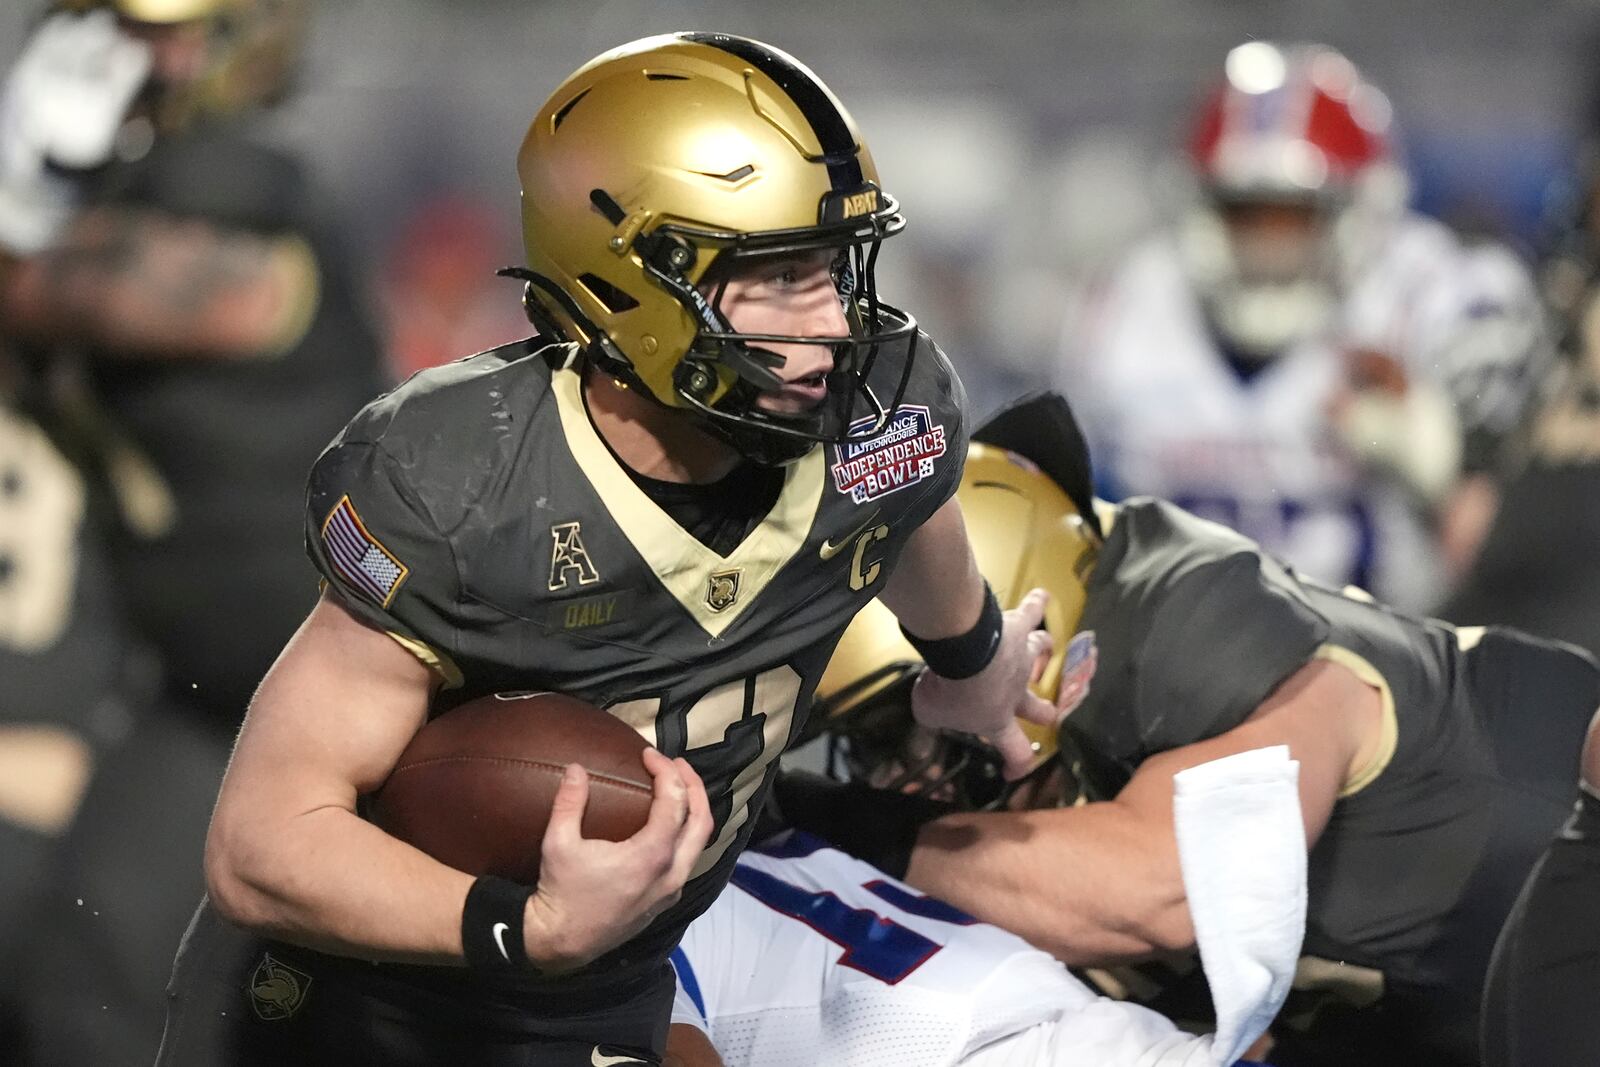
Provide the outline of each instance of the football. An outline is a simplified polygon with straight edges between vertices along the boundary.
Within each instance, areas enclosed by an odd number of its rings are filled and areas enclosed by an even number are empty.
[[[545,692],[496,694],[471,701],[429,720],[407,746],[389,777],[372,797],[368,815],[380,828],[450,866],[470,874],[500,876],[531,887],[537,882],[542,838],[565,765],[577,761],[589,770],[589,794],[581,830],[585,837],[621,841],[643,827],[651,802],[652,780],[641,759],[647,743],[635,730],[600,708],[565,695]]]

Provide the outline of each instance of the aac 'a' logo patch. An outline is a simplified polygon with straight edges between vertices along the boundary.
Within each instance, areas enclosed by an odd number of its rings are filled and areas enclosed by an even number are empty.
[[[581,587],[599,582],[599,575],[584,545],[581,535],[581,522],[574,521],[551,525],[552,550],[548,588],[551,593],[566,589],[573,577]]]
[[[1091,682],[1098,666],[1098,652],[1094,631],[1080,631],[1069,643],[1062,667],[1057,698],[1057,709],[1064,715],[1076,710],[1089,695]]]
[[[720,612],[731,606],[736,602],[739,593],[741,569],[731,569],[711,573],[708,579],[706,603],[713,612]]]
[[[932,422],[928,408],[923,406],[905,405],[898,408],[882,433],[854,442],[849,440],[834,446],[835,462],[830,468],[837,491],[848,494],[857,505],[877,499],[933,476],[936,460],[947,451],[946,427]],[[852,435],[865,430],[873,421],[870,417],[851,424]]]
[[[249,990],[253,1011],[263,1021],[271,1022],[289,1019],[304,1006],[313,980],[311,976],[275,958],[269,953],[265,953],[250,978]]]

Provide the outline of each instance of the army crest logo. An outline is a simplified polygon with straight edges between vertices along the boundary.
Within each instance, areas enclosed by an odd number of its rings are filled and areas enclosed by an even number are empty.
[[[706,603],[713,612],[720,612],[734,604],[738,597],[741,573],[740,569],[731,569],[711,573],[708,579]]]
[[[271,1022],[289,1019],[304,1005],[312,980],[311,976],[292,967],[275,958],[269,953],[264,953],[261,961],[251,976],[249,986],[252,1008],[261,1020]]]

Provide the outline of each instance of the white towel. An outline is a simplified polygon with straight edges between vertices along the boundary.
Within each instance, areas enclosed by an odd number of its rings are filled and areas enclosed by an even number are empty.
[[[1290,759],[1287,746],[1276,746],[1237,754],[1181,771],[1175,777],[1174,813],[1182,873],[1202,963],[1211,989],[1217,1020],[1211,1064],[1230,1065],[1272,1022],[1288,994],[1303,938],[1306,906],[1306,839],[1298,792],[1298,762]]]

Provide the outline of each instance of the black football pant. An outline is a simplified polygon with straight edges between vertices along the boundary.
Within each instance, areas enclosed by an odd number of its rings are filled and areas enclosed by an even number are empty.
[[[656,1065],[665,1043],[675,989],[674,973],[666,962],[598,995],[519,1011],[395,979],[375,965],[337,959],[256,938],[227,922],[204,902],[184,938],[168,992],[167,1023],[156,1067],[572,1067]]]
[[[1600,799],[1582,792],[1574,814],[1535,866],[1508,920],[1496,948],[1484,997],[1483,1030],[1485,1067],[1589,1067],[1600,1062]]]

